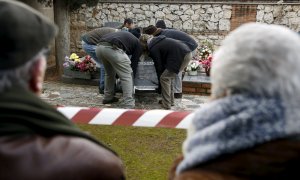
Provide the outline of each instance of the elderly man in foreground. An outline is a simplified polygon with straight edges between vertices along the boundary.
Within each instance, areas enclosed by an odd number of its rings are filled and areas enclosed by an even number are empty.
[[[300,36],[284,26],[250,23],[240,27],[228,35],[214,56],[211,75],[212,83],[212,101],[197,111],[188,130],[188,135],[183,145],[183,158],[177,160],[171,172],[169,179],[249,179],[299,179],[300,145],[299,135],[300,131],[300,50]]]
[[[124,171],[121,161],[115,153],[104,145],[85,133],[81,131],[76,127],[65,117],[51,106],[43,102],[38,96],[42,90],[42,86],[46,65],[46,59],[47,47],[57,32],[56,26],[36,11],[20,2],[8,0],[0,0],[0,40],[0,126],[0,179],[10,180],[27,179],[41,179],[45,180],[62,179],[124,179]]]

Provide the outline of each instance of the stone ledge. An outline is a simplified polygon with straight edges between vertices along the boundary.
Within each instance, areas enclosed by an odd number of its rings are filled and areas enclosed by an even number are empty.
[[[198,75],[196,76],[190,76],[186,74],[183,79],[182,84],[183,87],[182,90],[184,94],[189,94],[205,96],[209,96],[211,93],[211,84],[210,77],[208,77],[203,73],[198,73]]]
[[[71,76],[62,75],[61,80],[61,82],[69,84],[74,84],[85,85],[89,85],[98,86],[99,84],[99,79],[82,79],[70,77]]]
[[[209,96],[211,93],[211,86],[210,77],[208,77],[203,73],[198,74],[200,75],[194,76],[185,75],[182,82],[182,87],[183,85],[182,92],[185,94],[198,95],[205,96]],[[62,74],[61,80],[63,83],[72,84],[87,85],[98,86],[99,82],[99,79],[83,79],[73,78],[69,76],[63,75]],[[142,91],[136,90],[139,92],[144,92],[146,91]],[[157,92],[154,90],[150,91],[153,92]]]

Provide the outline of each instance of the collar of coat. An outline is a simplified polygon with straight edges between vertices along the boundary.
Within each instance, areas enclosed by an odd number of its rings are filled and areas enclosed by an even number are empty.
[[[152,38],[148,46],[150,51],[151,48],[152,50],[152,48],[163,40],[167,38],[167,37],[163,35],[158,35],[160,36],[156,36]]]
[[[78,128],[68,119],[64,115],[59,112],[53,107],[44,102],[34,94],[27,90],[22,89],[24,88],[13,87],[0,94],[0,136],[4,136],[33,135],[38,135],[48,137],[59,135],[72,136],[84,138],[89,140],[101,146],[106,148],[112,152],[117,154],[111,150],[103,144],[85,133],[84,133]]]
[[[178,173],[190,168],[207,162],[218,157],[228,154],[232,154],[242,150],[248,149],[270,141],[299,134],[300,128],[298,108],[289,106],[287,102],[283,102],[281,98],[277,97],[261,97],[253,95],[243,94],[239,95],[233,95],[208,103],[195,113],[195,117],[192,121],[186,141],[184,143],[184,159],[177,168],[177,173]],[[297,132],[294,131],[298,128]]]

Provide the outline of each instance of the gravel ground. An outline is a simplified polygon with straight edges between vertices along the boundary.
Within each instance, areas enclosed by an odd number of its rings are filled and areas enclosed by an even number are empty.
[[[53,105],[57,106],[73,106],[86,107],[109,108],[118,108],[118,103],[102,105],[103,95],[99,94],[97,86],[80,85],[70,84],[65,84],[60,82],[52,81],[45,81],[43,91],[41,98]],[[208,96],[188,95],[184,94],[182,99],[175,99],[175,106],[172,107],[172,110],[185,110],[192,111],[200,107],[204,103],[208,101]],[[155,93],[145,92],[139,92],[135,94],[136,104],[136,109],[161,109],[161,105],[157,103],[160,98],[159,95]],[[122,93],[117,93],[116,96],[121,97]]]

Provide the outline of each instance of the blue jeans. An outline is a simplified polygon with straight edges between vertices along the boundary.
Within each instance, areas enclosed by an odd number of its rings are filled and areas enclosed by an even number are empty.
[[[92,45],[88,44],[83,41],[82,42],[82,47],[85,52],[93,58],[96,62],[97,66],[100,66],[100,76],[99,85],[100,89],[104,90],[104,83],[105,85],[104,81],[105,71],[102,61],[99,59],[97,57],[95,52],[97,45]]]
[[[176,76],[174,81],[173,82],[173,89],[174,93],[182,93],[182,74],[183,70],[188,64],[191,60],[194,55],[196,54],[196,50],[195,50],[191,52],[186,55],[184,59],[184,63],[182,63],[181,68],[182,68]]]

